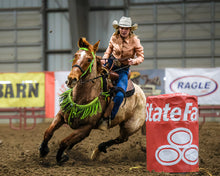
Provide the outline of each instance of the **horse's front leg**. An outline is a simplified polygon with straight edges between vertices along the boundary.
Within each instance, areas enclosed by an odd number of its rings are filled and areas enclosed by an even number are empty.
[[[62,163],[67,161],[70,158],[66,155],[63,155],[63,152],[68,148],[69,151],[74,145],[78,143],[84,139],[90,134],[92,127],[92,125],[88,124],[86,125],[82,126],[74,131],[73,133],[61,141],[60,146],[60,147],[57,153],[56,158],[58,164],[62,164]]]
[[[44,136],[43,142],[41,144],[39,149],[40,151],[40,157],[44,157],[49,153],[49,149],[48,144],[49,141],[52,137],[54,132],[60,127],[64,124],[64,120],[62,114],[61,116],[61,112],[59,112],[56,116],[51,124],[47,130],[45,131]]]

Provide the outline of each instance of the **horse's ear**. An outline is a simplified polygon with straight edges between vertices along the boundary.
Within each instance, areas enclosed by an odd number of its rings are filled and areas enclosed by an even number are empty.
[[[81,48],[88,48],[89,46],[89,42],[85,39],[87,38],[80,38],[78,42],[78,47]]]
[[[99,47],[100,40],[93,45],[93,47],[95,53],[98,49],[98,45]]]

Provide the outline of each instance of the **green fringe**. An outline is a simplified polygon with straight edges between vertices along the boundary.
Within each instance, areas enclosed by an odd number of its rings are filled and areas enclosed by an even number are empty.
[[[68,124],[71,124],[71,118],[77,118],[84,119],[88,117],[92,117],[92,116],[102,112],[102,109],[101,104],[99,100],[99,97],[97,97],[91,102],[85,105],[81,105],[77,104],[76,103],[72,101],[72,95],[71,97],[72,89],[68,89],[68,90],[61,94],[60,97],[60,106],[63,112],[65,113],[69,113],[68,122]]]

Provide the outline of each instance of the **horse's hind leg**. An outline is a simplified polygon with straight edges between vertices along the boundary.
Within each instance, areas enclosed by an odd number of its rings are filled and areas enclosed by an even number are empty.
[[[110,140],[106,142],[100,143],[98,146],[93,152],[91,156],[91,159],[94,160],[99,156],[100,152],[108,153],[107,152],[107,148],[111,147],[112,145],[124,143],[124,142],[128,141],[129,136],[136,132],[137,131],[133,131],[132,134],[128,129],[124,128],[124,123],[120,125],[120,135],[116,138],[112,140]]]
[[[101,152],[107,153],[107,148],[111,147],[112,145],[124,143],[124,142],[128,141],[129,136],[133,135],[136,132],[141,128],[145,120],[144,118],[140,120],[138,118],[134,117],[132,118],[126,122],[120,124],[120,135],[116,139],[110,140],[106,142],[104,142],[98,145],[98,146],[93,152],[91,156],[91,159],[94,160],[99,156]],[[137,125],[134,125],[135,124]]]
[[[65,123],[64,122],[63,116],[62,118],[60,111],[56,116],[51,124],[47,130],[45,131],[44,136],[43,142],[41,144],[39,149],[40,151],[40,157],[44,157],[49,153],[49,149],[48,144],[49,141],[52,137],[54,132]]]
[[[106,149],[112,146],[112,145],[124,143],[124,142],[128,141],[128,138],[129,136],[125,134],[124,136],[121,132],[120,136],[115,139],[107,141],[108,142],[104,142],[100,144],[99,145],[98,147],[99,151],[106,153],[107,153],[107,150]]]

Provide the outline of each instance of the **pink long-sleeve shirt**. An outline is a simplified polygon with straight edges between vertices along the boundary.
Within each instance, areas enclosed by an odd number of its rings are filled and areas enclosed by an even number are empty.
[[[105,53],[104,54],[103,58],[107,59],[108,58],[109,58],[111,54],[117,59],[121,60],[121,63],[125,65],[129,64],[127,60],[124,59],[128,58],[126,59],[132,58],[130,59],[135,59],[135,65],[137,65],[143,62],[144,60],[144,54],[143,47],[141,44],[139,39],[134,35],[130,36],[125,39],[124,39],[118,34],[119,35],[114,35],[114,33],[111,37],[108,48],[107,48]]]

